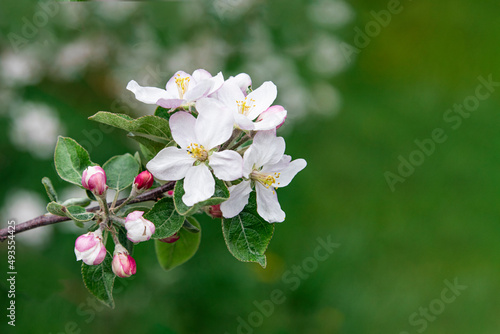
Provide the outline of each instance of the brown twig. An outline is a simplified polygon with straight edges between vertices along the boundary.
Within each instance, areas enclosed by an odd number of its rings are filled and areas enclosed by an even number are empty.
[[[61,222],[66,221],[71,219],[67,217],[56,216],[51,214],[45,214],[27,221],[20,224],[16,224],[14,234],[36,228]],[[176,181],[171,181],[157,188],[153,189],[138,196],[133,200],[132,200],[127,204],[132,204],[146,201],[155,200],[160,197],[166,192],[173,189]],[[0,229],[0,241],[5,241],[10,234],[8,228]],[[100,206],[95,206],[87,209],[87,212],[94,212],[99,210]],[[123,199],[116,202],[117,206],[122,203],[127,199]],[[113,203],[107,203],[108,207]]]

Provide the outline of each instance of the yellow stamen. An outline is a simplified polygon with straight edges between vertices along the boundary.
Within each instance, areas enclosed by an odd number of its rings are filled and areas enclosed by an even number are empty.
[[[245,100],[241,101],[236,101],[238,106],[238,112],[246,116],[250,113],[251,109],[253,109],[255,106],[254,102],[256,101],[253,99],[249,99],[251,100],[247,101],[247,97],[245,97]]]
[[[178,73],[176,79],[175,77],[175,82],[177,85],[178,90],[179,94],[179,97],[182,99],[187,90],[189,85],[190,79],[189,77],[181,77],[180,73],[179,75]]]
[[[203,145],[199,145],[195,143],[191,143],[187,148],[188,149],[188,153],[194,158],[202,162],[206,161],[208,158],[208,153],[205,149]]]

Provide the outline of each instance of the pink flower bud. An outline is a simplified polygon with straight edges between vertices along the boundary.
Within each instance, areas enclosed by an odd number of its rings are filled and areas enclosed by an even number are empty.
[[[168,197],[173,197],[174,193],[174,190],[168,190],[170,191],[166,191],[168,192],[166,193]]]
[[[153,185],[154,179],[153,175],[148,171],[143,171],[135,178],[134,183],[136,186],[138,190],[144,190],[149,189]]]
[[[78,237],[75,242],[75,254],[77,258],[77,261],[81,260],[85,263],[89,265],[97,265],[101,263],[104,259],[106,255],[106,249],[102,241],[102,233],[100,229],[99,229],[94,232],[89,232],[85,234]]]
[[[157,239],[160,241],[167,243],[174,243],[181,238],[180,237],[177,233],[169,237],[161,239]]]
[[[222,218],[222,212],[220,208],[220,204],[216,204],[218,205],[213,205],[208,207],[208,213],[214,218]]]
[[[106,184],[107,179],[105,172],[101,167],[97,166],[91,166],[84,170],[82,177],[82,184],[85,189],[89,190],[96,195],[102,195],[108,188]]]
[[[143,217],[144,211],[134,211],[127,215],[125,222],[125,227],[127,231],[127,238],[131,241],[136,243],[149,240],[155,231],[155,225],[150,221],[144,218]]]
[[[282,105],[275,105],[270,107],[266,110],[260,114],[256,121],[257,122],[263,121],[270,122],[278,122],[280,123],[276,126],[276,130],[280,128],[284,123],[286,119],[287,115],[287,112]]]
[[[122,245],[118,244],[115,247],[114,254],[112,262],[112,269],[114,273],[118,276],[123,278],[128,277],[136,273],[136,264],[135,260],[131,257],[126,249]]]

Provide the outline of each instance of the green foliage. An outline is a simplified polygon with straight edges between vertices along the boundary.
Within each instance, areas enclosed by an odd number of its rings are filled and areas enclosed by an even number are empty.
[[[266,266],[266,258],[264,254],[269,244],[274,232],[274,225],[262,219],[256,211],[256,202],[255,191],[250,195],[249,203],[240,214],[232,218],[222,220],[222,227],[225,241],[228,248],[232,255],[239,260],[245,262],[258,262],[264,269]]]
[[[58,198],[57,193],[53,186],[51,181],[48,177],[44,177],[43,179],[42,177],[42,184],[44,185],[45,189],[50,201],[57,202],[58,202]]]
[[[186,262],[197,252],[201,238],[201,233],[191,233],[184,229],[178,231],[179,240],[173,243],[166,243],[155,239],[155,247],[158,260],[162,268],[166,270],[170,270]],[[187,217],[189,222],[200,230],[201,230],[200,225],[196,219],[192,217]]]
[[[122,225],[115,225],[115,227],[118,233],[117,234],[119,240],[122,246],[126,248],[130,255],[133,255],[134,243],[127,238],[127,232],[124,226]]]
[[[229,191],[223,181],[215,179],[215,190],[214,194],[210,199],[197,203],[191,207],[189,207],[182,201],[182,197],[185,193],[183,186],[184,179],[177,181],[174,190],[174,201],[176,209],[179,214],[187,216],[196,213],[200,209],[205,206],[220,204],[229,198]]]
[[[78,206],[69,206],[67,207],[61,204],[55,202],[51,202],[46,206],[47,211],[53,214],[58,216],[67,217],[77,222],[84,222],[92,220],[95,216],[95,214],[91,212],[87,212],[84,207]]]
[[[108,252],[103,262],[98,265],[88,265],[82,262],[82,267],[81,269],[83,281],[89,292],[93,295],[100,301],[109,307],[114,309],[114,302],[112,294],[115,277],[116,277],[111,268],[112,258]]]
[[[67,206],[80,206],[85,207],[89,205],[90,205],[91,201],[89,198],[72,198],[63,202],[62,205]]]
[[[107,184],[109,188],[114,189],[118,191],[125,189],[131,185],[138,174],[140,169],[140,166],[136,159],[129,153],[122,155],[113,157],[106,162],[103,166],[104,171],[106,172],[107,180]]]
[[[155,226],[155,232],[151,238],[158,239],[165,238],[171,236],[182,228],[185,217],[178,214],[176,210],[172,198],[163,198],[155,204],[151,210],[144,215],[144,218],[150,220]]]
[[[59,216],[66,217],[66,207],[58,203],[54,202],[49,202],[46,208],[49,213]]]
[[[81,181],[83,172],[87,167],[95,165],[90,159],[88,152],[79,144],[71,138],[59,136],[55,150],[54,159],[56,170],[59,176],[64,180],[79,186],[82,187]]]

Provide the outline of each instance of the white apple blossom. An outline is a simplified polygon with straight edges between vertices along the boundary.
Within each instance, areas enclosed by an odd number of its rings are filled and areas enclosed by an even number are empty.
[[[270,81],[265,82],[258,88],[246,95],[241,88],[247,83],[250,78],[243,75],[240,77],[235,77],[226,81],[222,87],[217,92],[217,98],[230,109],[234,116],[235,125],[242,130],[254,130],[254,131],[274,129],[283,122],[288,112],[283,108],[278,113],[273,113],[271,117],[264,116],[259,118],[260,115],[270,107],[276,98],[277,94],[277,87]]]
[[[241,212],[248,202],[249,196],[254,184],[257,195],[257,211],[262,218],[271,223],[284,221],[286,215],[281,208],[277,198],[276,189],[288,185],[296,174],[304,168],[305,168],[307,163],[304,159],[297,159],[292,162],[290,156],[284,155],[285,147],[284,139],[280,137],[276,137],[274,129],[269,131],[260,131],[255,135],[253,143],[244,154],[243,161],[243,174],[244,180],[240,183],[229,188],[230,194],[230,198],[221,204],[220,208],[225,218],[231,218],[237,215]]]
[[[194,70],[192,75],[182,71],[176,72],[166,84],[166,90],[154,87],[143,87],[133,80],[129,82],[126,88],[134,93],[137,100],[147,104],[156,104],[167,109],[174,108],[181,106],[188,106],[205,97],[215,92],[223,85],[224,81],[221,71],[214,77],[208,72],[202,69]]]
[[[147,169],[159,180],[174,181],[184,178],[184,187],[185,193],[182,198],[184,203],[189,206],[209,198],[215,193],[215,182],[210,168],[217,178],[226,181],[236,180],[242,176],[242,158],[237,152],[229,150],[217,152],[217,147],[229,139],[233,131],[233,118],[229,111],[215,99],[200,99],[196,104],[196,108],[199,114],[197,119],[189,113],[180,111],[171,116],[170,123],[172,137],[180,147],[168,147],[159,152],[147,165]]]

